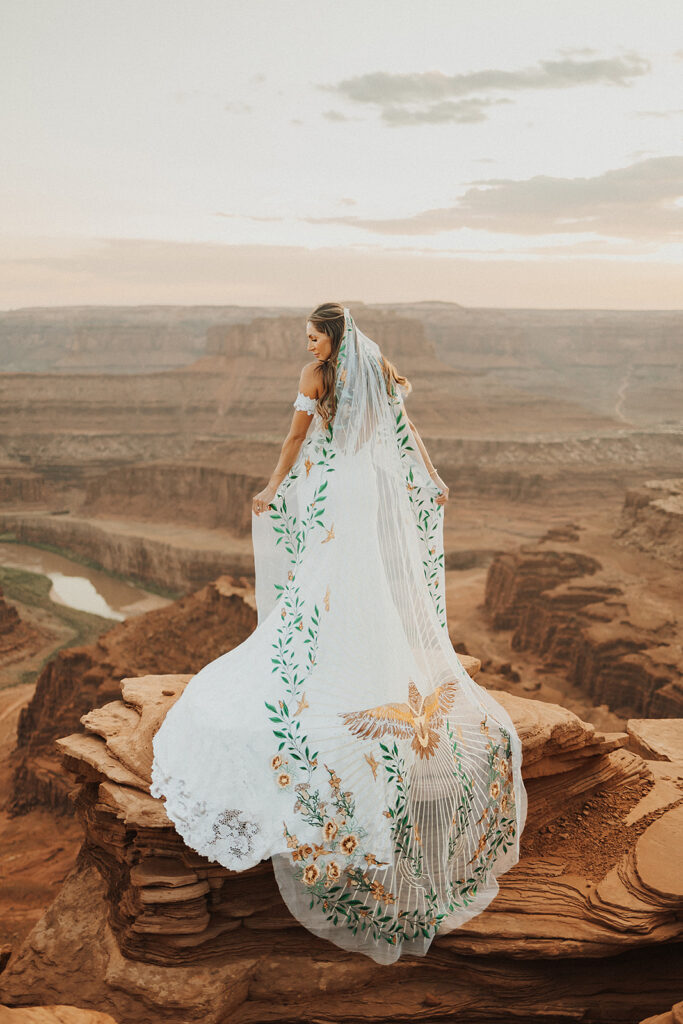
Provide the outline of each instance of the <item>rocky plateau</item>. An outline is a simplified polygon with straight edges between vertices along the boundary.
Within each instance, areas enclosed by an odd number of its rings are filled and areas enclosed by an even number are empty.
[[[672,1007],[680,993],[683,882],[674,853],[683,843],[683,762],[667,760],[672,728],[683,735],[683,721],[667,722],[668,734],[656,759],[646,759],[630,747],[630,732],[605,734],[559,706],[494,692],[514,720],[524,747],[523,773],[530,804],[520,863],[500,878],[500,893],[485,912],[451,932],[446,921],[425,958],[406,957],[387,968],[314,938],[293,919],[280,899],[269,861],[241,874],[205,860],[185,846],[166,817],[163,804],[149,795],[152,736],[191,676],[178,674],[123,679],[119,697],[81,716],[84,729],[58,740],[57,746],[76,785],[74,796],[85,837],[76,863],[56,899],[11,959],[0,980],[3,1001],[10,1006],[70,1003],[77,991],[79,1006],[109,1013],[118,1021],[227,1022],[338,1020],[374,1021],[475,1019],[481,1021],[558,1020],[629,1022]],[[649,745],[658,748],[657,729],[650,722]],[[477,659],[462,657],[466,668],[476,676]]]

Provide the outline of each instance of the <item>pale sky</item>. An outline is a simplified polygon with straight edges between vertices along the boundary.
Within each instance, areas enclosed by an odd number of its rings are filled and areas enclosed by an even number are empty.
[[[81,304],[187,303],[312,306],[323,301],[405,302],[432,299],[489,307],[671,309],[683,306],[683,4],[678,0],[418,0],[3,0],[0,10],[1,162],[0,219],[0,308]]]

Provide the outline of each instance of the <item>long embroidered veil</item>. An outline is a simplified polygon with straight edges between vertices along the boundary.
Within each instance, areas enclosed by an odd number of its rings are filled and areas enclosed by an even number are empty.
[[[387,964],[404,953],[425,955],[438,929],[451,930],[481,912],[499,891],[496,877],[516,864],[528,804],[521,774],[522,746],[508,713],[468,675],[453,649],[446,622],[443,528],[444,508],[407,423],[402,390],[393,383],[388,394],[378,345],[361,331],[345,307],[345,331],[336,362],[337,411],[327,431],[315,415],[295,464],[281,485],[268,513],[252,519],[259,631],[269,623],[272,688],[261,709],[271,731],[271,790],[280,809],[280,839],[270,851],[277,884],[291,913],[314,934]]]
[[[499,891],[496,877],[516,864],[528,805],[521,775],[522,746],[508,713],[465,671],[448,637],[444,588],[443,508],[407,422],[400,387],[387,392],[378,345],[360,330],[345,307],[345,329],[336,366],[337,413],[327,429],[316,411],[294,465],[279,487],[268,513],[252,517],[258,625],[246,641],[209,663],[193,676],[153,737],[152,796],[165,798],[165,811],[189,847],[233,870],[244,871],[270,857],[282,896],[291,913],[313,934],[387,964],[404,953],[425,955],[437,931],[451,930],[481,912]]]

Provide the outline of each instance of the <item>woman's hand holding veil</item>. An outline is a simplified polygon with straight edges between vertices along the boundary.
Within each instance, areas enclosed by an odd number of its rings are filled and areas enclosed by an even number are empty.
[[[449,489],[436,471],[429,474],[441,493],[435,499],[436,503],[443,505],[448,501],[449,493]]]
[[[277,489],[269,485],[253,497],[252,502],[252,510],[254,514],[259,515],[264,511],[270,507],[270,504],[275,496]]]

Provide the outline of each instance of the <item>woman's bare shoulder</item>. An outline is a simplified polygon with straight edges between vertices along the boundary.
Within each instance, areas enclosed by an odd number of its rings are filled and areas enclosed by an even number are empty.
[[[306,364],[301,371],[298,388],[303,393],[312,397],[318,398],[320,393],[320,379],[318,371],[319,362],[313,361]]]

